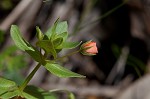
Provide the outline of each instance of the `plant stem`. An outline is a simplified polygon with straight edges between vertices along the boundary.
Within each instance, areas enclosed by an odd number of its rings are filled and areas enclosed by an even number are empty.
[[[66,55],[55,59],[56,60],[60,60],[66,57],[70,56],[79,52],[81,50],[76,50],[78,51],[75,51]]]
[[[41,63],[38,63],[33,70],[27,77],[21,86],[20,85],[20,89],[22,92],[32,78],[41,65]]]

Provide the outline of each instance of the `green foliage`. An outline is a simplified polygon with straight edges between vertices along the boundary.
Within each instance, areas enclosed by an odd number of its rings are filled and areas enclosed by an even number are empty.
[[[73,93],[69,92],[68,96],[69,98],[70,99],[75,99],[75,97]]]
[[[62,34],[60,33],[68,32],[68,25],[66,21],[62,22],[59,22],[56,27],[56,33]]]
[[[26,57],[25,55],[21,54],[16,55],[18,50],[19,49],[15,46],[11,46],[6,48],[0,53],[0,70],[3,74],[4,77],[15,81],[19,84],[23,79],[22,75],[20,75],[19,70],[25,67],[27,64],[25,61]]]
[[[62,22],[59,22],[59,19],[57,19],[53,26],[47,31],[45,35],[44,35],[38,27],[36,27],[37,32],[37,36],[38,40],[36,43],[36,47],[37,46],[44,50],[46,54],[49,54],[53,56],[55,60],[57,57],[57,53],[63,49],[63,48],[67,48],[69,49],[77,47],[82,42],[67,42],[68,33],[67,32],[68,26],[66,21]],[[31,45],[21,37],[19,29],[16,25],[12,25],[11,28],[11,36],[15,43],[17,47],[24,51],[26,51],[32,58],[38,62],[43,63],[41,64],[45,65],[44,57],[35,47]],[[66,69],[65,69],[57,64],[51,64],[51,67],[48,62],[45,67],[52,73],[57,76],[62,77],[83,77],[83,76],[72,72]]]
[[[17,86],[15,82],[5,79],[0,77],[0,98],[4,99],[8,99],[13,97],[17,95],[16,93],[17,92],[13,90],[16,89]]]
[[[48,40],[43,40],[39,41],[35,44],[38,46],[43,49],[44,49],[45,52],[50,54],[53,55],[54,59],[55,57],[56,59],[57,55],[56,51],[52,42]]]
[[[21,55],[15,55],[15,53],[17,50],[18,49],[14,46],[11,46],[9,47],[3,51],[0,55],[0,65],[1,63],[0,68],[2,70],[6,70],[11,71],[18,70],[26,65],[25,60],[25,56],[20,54]]]
[[[61,46],[64,48],[71,49],[75,48],[81,44],[83,42],[66,42]]]
[[[20,35],[21,34],[18,27],[16,25],[12,25],[11,28],[10,33],[11,31],[11,36],[13,40],[18,48],[24,51],[26,50],[30,50],[34,51],[34,47],[33,49],[32,46],[23,39]]]
[[[24,93],[23,93],[25,98],[30,99],[58,99],[55,94],[45,91],[43,89],[35,87],[36,86],[27,86],[24,91]]]
[[[16,83],[12,81],[5,79],[0,77],[0,84],[1,82],[0,87],[5,89],[6,87],[6,89],[12,87],[16,86]]]
[[[13,6],[12,0],[1,0],[0,3],[1,8],[5,10],[10,10]]]
[[[15,97],[20,96],[27,99],[57,99],[57,97],[53,94],[49,92],[47,92],[43,90],[40,88],[39,88],[32,86],[27,86],[24,91],[23,93],[19,88],[16,83],[10,80],[4,79],[5,78],[0,78],[0,98],[5,99],[7,99]]]
[[[11,31],[11,36],[13,40],[14,41],[16,46],[20,49],[27,52],[35,61],[39,62],[43,62],[43,57],[39,51],[34,47],[22,38],[20,34],[21,34],[19,29],[16,25],[12,25],[11,28],[10,33]]]
[[[51,63],[47,63],[45,66],[45,68],[53,74],[59,77],[85,77],[85,76],[75,73],[57,64]]]
[[[61,51],[61,50],[65,48],[67,49],[71,49],[76,47],[80,45],[82,43],[80,42],[69,42],[67,41],[68,35],[68,31],[67,33],[68,27],[67,23],[66,21],[62,22],[59,22],[59,19],[57,19],[53,26],[49,29],[48,30],[45,34],[44,36],[39,28],[37,28],[37,35],[39,35],[38,38],[40,38],[40,39],[41,40],[37,41],[36,45],[41,48],[44,49],[45,52],[52,55],[54,58],[55,60],[57,57],[57,53]],[[43,38],[42,40],[41,38]]]
[[[75,48],[81,44],[81,42],[71,42],[67,41],[68,35],[68,26],[66,21],[62,22],[59,22],[59,19],[57,19],[53,26],[44,34],[42,32],[39,28],[40,27],[36,27],[37,34],[36,35],[38,41],[36,42],[36,46],[31,45],[30,43],[23,39],[23,38],[19,29],[16,25],[12,25],[11,28],[10,33],[11,31],[11,36],[16,46],[23,51],[27,52],[34,60],[38,62],[38,64],[35,68],[30,74],[21,86],[17,87],[15,85],[15,89],[11,91],[7,90],[5,90],[6,92],[1,95],[0,94],[0,98],[8,98],[16,96],[16,97],[19,96],[29,99],[56,99],[55,95],[49,92],[46,92],[43,90],[42,89],[31,86],[27,86],[28,83],[31,79],[40,66],[41,64],[50,72],[55,75],[59,77],[83,77],[81,78],[85,77],[85,76],[75,73],[63,67],[56,63],[56,60],[58,60],[62,58],[64,58],[64,56],[59,58],[58,55],[59,52],[63,49],[70,49]],[[68,96],[70,99],[74,99],[74,95],[70,92],[69,92]],[[14,61],[14,65],[13,63],[8,63],[9,65],[11,64],[13,68],[15,66],[17,61]],[[53,58],[49,60],[48,57],[49,56],[53,56]],[[45,54],[41,53],[41,50],[44,50]],[[22,57],[16,57],[16,60],[20,59]],[[72,53],[79,52],[80,51],[76,51]],[[3,83],[5,84],[5,81],[2,82]],[[68,56],[67,54],[66,57]]]

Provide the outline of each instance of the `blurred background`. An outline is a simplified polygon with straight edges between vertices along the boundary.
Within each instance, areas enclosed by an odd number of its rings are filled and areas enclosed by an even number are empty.
[[[10,26],[14,24],[18,25],[22,33],[21,35],[28,41],[33,44],[37,41],[35,36],[36,32],[35,26],[39,26],[44,33],[55,21],[58,17],[62,21],[67,21],[69,26],[69,40],[78,41],[83,41],[92,40],[96,42],[98,47],[99,53],[95,56],[90,57],[79,54],[74,55],[69,57],[62,61],[65,67],[73,71],[88,76],[84,79],[78,78],[59,78],[51,74],[43,68],[41,67],[31,81],[30,84],[41,87],[46,90],[57,89],[65,89],[69,90],[74,93],[77,99],[150,99],[150,74],[149,76],[150,68],[150,58],[149,60],[150,52],[150,0],[0,0],[0,76],[13,80],[19,84],[21,84],[25,77],[29,74],[36,64],[31,58],[30,56],[19,50],[15,47],[13,42],[10,36]],[[67,99],[66,93],[57,93],[59,99]],[[63,55],[69,52],[67,49],[58,55]]]

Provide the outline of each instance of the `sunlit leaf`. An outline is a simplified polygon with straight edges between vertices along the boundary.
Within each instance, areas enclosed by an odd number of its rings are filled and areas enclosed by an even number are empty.
[[[30,50],[34,51],[34,49],[28,44],[30,43],[26,43],[24,39],[22,38],[20,34],[21,34],[19,29],[16,25],[12,25],[11,28],[10,33],[11,31],[11,36],[13,40],[18,48],[24,51],[26,50]]]
[[[71,49],[75,48],[81,44],[81,42],[64,42],[63,45],[57,47],[56,49],[66,48],[67,49]]]
[[[53,37],[56,33],[56,29],[59,19],[59,17],[55,22],[53,26],[50,28],[49,28],[45,34],[47,35],[49,39],[52,38],[53,38]]]
[[[10,99],[8,98],[13,97],[18,94],[15,94],[18,92],[14,92],[13,89],[17,87],[16,83],[10,80],[8,80],[4,78],[0,77],[0,98],[5,99]],[[11,92],[11,90],[12,90],[12,91]]]
[[[9,99],[19,95],[20,91],[19,93],[19,90],[15,90],[13,91],[8,91],[7,93],[0,95],[0,98],[5,99]]]
[[[85,76],[75,73],[57,64],[47,63],[45,66],[45,68],[53,74],[59,77],[85,77]]]
[[[4,87],[8,88],[11,87],[16,86],[16,83],[10,80],[8,80],[4,78],[0,77],[0,87]]]
[[[67,21],[62,21],[64,22],[59,22],[56,28],[56,33],[60,34],[61,33],[69,31],[68,30],[68,28]]]

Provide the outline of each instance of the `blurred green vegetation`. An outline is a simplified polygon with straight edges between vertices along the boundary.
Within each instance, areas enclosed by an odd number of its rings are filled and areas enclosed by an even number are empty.
[[[12,0],[1,0],[0,3],[0,8],[5,9],[3,10],[8,10],[12,8],[13,7],[13,3]]]
[[[20,72],[21,72],[20,69],[21,71],[23,67],[24,68],[27,64],[25,60],[26,58],[26,56],[18,52],[17,54],[17,52],[18,48],[15,46],[11,46],[7,48],[1,52],[0,53],[0,71],[5,78],[10,79],[14,81],[19,84],[23,81],[23,77]]]

